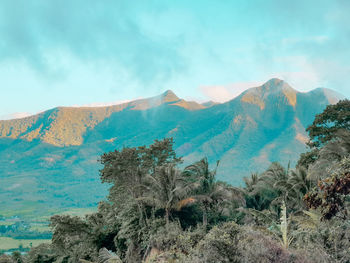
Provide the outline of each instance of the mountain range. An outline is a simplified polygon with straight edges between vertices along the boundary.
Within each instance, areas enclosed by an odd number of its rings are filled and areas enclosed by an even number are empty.
[[[58,107],[26,118],[0,121],[0,207],[11,207],[11,209],[22,209],[26,207],[42,208],[83,207],[93,206],[106,195],[106,185],[100,185],[98,171],[101,167],[98,161],[100,155],[105,152],[130,146],[150,145],[155,139],[174,137],[176,153],[184,158],[184,165],[192,163],[206,156],[212,165],[219,159],[218,178],[236,185],[242,184],[242,178],[253,172],[258,172],[267,168],[271,162],[278,161],[285,165],[290,162],[293,167],[301,153],[307,150],[305,143],[308,139],[305,129],[328,104],[333,104],[343,97],[332,90],[319,88],[306,93],[296,91],[281,79],[272,79],[261,86],[249,89],[230,101],[223,103],[210,102],[201,104],[179,98],[170,90],[158,96],[106,107]]]

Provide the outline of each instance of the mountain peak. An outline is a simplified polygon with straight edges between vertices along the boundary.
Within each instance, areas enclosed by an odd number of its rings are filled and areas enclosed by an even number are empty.
[[[268,84],[271,85],[277,85],[284,82],[284,81],[278,78],[271,78],[271,79],[267,81],[264,85]]]
[[[294,89],[290,87],[288,83],[283,80],[277,78],[273,78],[269,80],[261,86],[261,89],[266,92],[271,91],[278,91],[288,89],[294,90]]]
[[[269,96],[277,97],[281,95],[286,98],[289,104],[294,107],[296,105],[296,101],[297,97],[296,98],[297,91],[290,87],[289,84],[282,80],[277,78],[272,78],[265,83],[261,86],[254,88],[248,90],[242,94],[241,101],[247,103],[251,104],[255,104],[259,106],[262,111],[265,107],[266,102]]]
[[[171,102],[180,100],[173,91],[169,90],[165,91],[161,96],[162,100],[162,102]]]

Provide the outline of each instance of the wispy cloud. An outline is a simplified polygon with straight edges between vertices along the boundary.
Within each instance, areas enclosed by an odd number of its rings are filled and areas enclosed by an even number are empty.
[[[250,82],[241,82],[224,85],[210,86],[202,86],[200,87],[200,91],[209,99],[218,102],[225,102],[230,100],[239,95],[244,91],[249,88],[256,87],[264,83],[262,82],[256,82],[252,81]]]
[[[79,105],[75,104],[71,106],[73,107],[105,107],[110,106],[117,105],[129,102],[132,100],[119,100],[121,101],[107,102],[101,102],[91,103]]]
[[[31,113],[25,112],[18,112],[14,113],[6,115],[2,115],[0,116],[0,120],[4,120],[17,119],[24,118],[32,115]]]
[[[283,45],[290,46],[288,45],[293,45],[309,43],[314,44],[312,43],[322,44],[326,42],[326,41],[330,39],[330,37],[326,35],[318,35],[314,36],[310,36],[298,37],[282,38],[281,43]]]
[[[265,82],[274,75],[284,78],[298,89],[307,90],[320,86],[330,87],[350,97],[349,61],[350,23],[348,17],[350,10],[350,2],[345,0],[310,0],[280,1],[276,0],[256,1],[237,0],[233,1],[214,1],[210,0],[194,1],[179,0],[175,2],[158,0],[144,1],[113,0],[97,1],[75,0],[48,1],[4,0],[0,2],[0,115],[18,111],[36,112],[41,109],[73,104],[84,105],[99,101],[119,101],[139,96],[146,97],[172,88],[181,97],[196,98],[200,89],[200,99],[208,98],[221,101],[230,99],[249,87],[243,83],[251,81]]]

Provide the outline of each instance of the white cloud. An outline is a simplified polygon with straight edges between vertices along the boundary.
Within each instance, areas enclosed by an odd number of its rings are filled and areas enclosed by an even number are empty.
[[[281,44],[284,45],[294,45],[298,44],[311,43],[322,44],[331,38],[328,37],[330,36],[324,35],[313,35],[315,36],[299,37],[292,37],[284,38],[281,40]]]
[[[0,118],[0,120],[4,120],[17,119],[24,118],[32,115],[31,113],[25,112],[18,112],[14,113],[5,115],[1,115]]]
[[[203,86],[199,87],[200,91],[211,100],[218,102],[225,102],[230,100],[239,95],[246,90],[250,88],[259,86],[263,84],[265,82],[260,82],[253,81],[249,82],[238,82],[225,85],[205,86]]]
[[[298,91],[305,92],[309,91],[318,87],[324,86],[325,85],[321,85],[318,75],[315,71],[311,70],[312,71],[303,71],[289,72],[285,72],[277,73],[276,76],[277,77],[287,82],[290,86]]]
[[[117,105],[129,102],[132,100],[119,100],[121,101],[107,102],[100,102],[86,104],[80,105],[75,104],[71,106],[73,107],[105,107],[110,106]]]
[[[284,66],[285,64],[284,71],[280,71],[273,74],[269,77],[276,77],[282,79],[287,82],[290,86],[299,91],[305,92],[314,89],[318,87],[326,87],[322,77],[321,78],[320,73],[313,61],[305,56],[299,55],[294,56],[285,56],[276,58],[276,62]]]

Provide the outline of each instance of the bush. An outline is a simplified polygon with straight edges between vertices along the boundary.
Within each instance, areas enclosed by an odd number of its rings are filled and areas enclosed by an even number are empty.
[[[188,262],[218,262],[216,263],[225,262],[233,262],[231,263],[240,262],[241,255],[238,250],[238,235],[240,231],[240,227],[236,223],[232,222],[228,222],[220,226],[215,226],[204,238],[198,245],[192,256],[188,257]]]
[[[41,244],[41,245],[34,247],[30,250],[27,256],[27,261],[31,263],[48,263],[55,262],[55,261],[57,257],[54,252],[50,244]]]
[[[4,254],[0,256],[0,263],[14,263],[14,262],[10,256]]]
[[[321,262],[307,259],[307,257],[302,256],[302,254],[294,251],[290,249],[288,250],[283,247],[280,241],[276,240],[270,235],[268,235],[266,231],[262,232],[258,230],[251,227],[243,227],[238,237],[239,238],[238,249],[241,257],[239,262],[244,262],[277,263],[292,263]]]
[[[193,230],[189,228],[187,231],[183,231],[179,223],[174,223],[169,224],[168,226],[161,227],[157,232],[151,239],[150,244],[151,250],[148,256],[149,262],[186,262],[184,261],[188,254],[190,254],[195,246],[205,237],[206,231],[202,227],[198,227]]]
[[[295,251],[291,249],[287,251],[278,240],[274,239],[272,235],[269,235],[267,231],[262,232],[249,226],[245,227],[240,226],[231,221],[220,226],[214,227],[185,259],[173,262],[201,263],[214,262],[223,262],[246,263],[254,262],[265,263],[294,263],[331,262],[321,254],[314,255],[313,251],[307,251],[301,250]]]
[[[150,246],[156,248],[161,251],[169,250],[170,249],[176,247],[176,246],[178,242],[178,238],[183,232],[183,231],[179,225],[179,224],[175,223],[171,223],[167,226],[164,226],[159,228],[159,229],[156,233],[151,239],[150,244]]]

